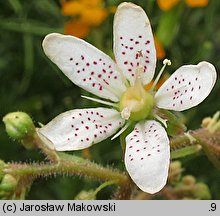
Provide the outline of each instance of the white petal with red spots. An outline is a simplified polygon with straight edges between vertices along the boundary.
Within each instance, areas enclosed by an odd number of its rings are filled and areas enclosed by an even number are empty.
[[[166,81],[164,83],[157,92],[155,96],[157,106],[160,108],[168,109],[172,110],[181,111],[188,109],[197,105],[203,101],[207,97],[211,91],[216,81],[217,74],[215,69],[213,65],[207,62],[201,62],[197,65],[186,65],[181,67],[173,73],[171,77]]]
[[[165,130],[158,122],[152,120],[150,121],[143,121],[137,124],[134,129],[126,138],[125,164],[129,174],[138,187],[142,190],[149,193],[155,193],[162,189],[166,183],[168,174],[168,170],[170,161],[170,153],[169,140],[167,134]]]
[[[125,77],[133,84],[135,79],[136,69],[142,65],[144,72],[142,76],[142,81],[144,85],[148,83],[152,80],[155,71],[156,61],[156,54],[153,36],[149,20],[146,14],[142,8],[138,6],[131,3],[123,3],[119,5],[119,6],[115,15],[114,22],[114,50],[116,61],[119,67],[122,71]]]
[[[45,53],[62,71],[72,82],[90,92],[100,97],[111,100],[115,102],[118,102],[122,94],[126,90],[125,86],[122,81],[120,73],[117,71],[116,66],[112,59],[108,56],[99,50],[88,43],[82,40],[72,36],[68,36],[55,33],[53,33],[46,36],[43,42],[43,48]]]
[[[89,109],[79,109],[68,111],[59,115],[46,125],[42,128],[37,131],[40,136],[46,137],[49,141],[53,143],[54,147],[57,151],[63,151],[78,150],[86,148],[107,138],[112,135],[124,124],[124,120],[121,118],[120,113],[115,110],[111,109],[103,108],[93,108]]]

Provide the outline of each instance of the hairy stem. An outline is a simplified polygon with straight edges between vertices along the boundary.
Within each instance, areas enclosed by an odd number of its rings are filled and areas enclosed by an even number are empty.
[[[87,160],[85,160],[76,156],[67,155],[64,153],[58,155],[60,156],[60,162],[53,164],[54,163],[42,164],[14,164],[12,163],[5,166],[4,171],[6,173],[22,177],[31,175],[33,179],[38,177],[59,174],[63,174],[85,176],[90,177],[104,181],[110,181],[108,180],[114,181],[118,184],[121,185],[125,184],[128,180],[126,175],[118,171],[103,167]]]
[[[218,130],[214,133],[211,133],[208,129],[204,128],[201,128],[194,131],[190,131],[187,136],[186,134],[178,136],[174,138],[170,141],[171,150],[171,154],[174,158],[178,158],[186,156],[186,155],[198,153],[202,149],[209,159],[218,170],[220,170],[220,161],[218,158],[220,155],[220,138],[219,140],[220,134],[220,130]],[[196,139],[193,142],[189,139],[189,135]]]

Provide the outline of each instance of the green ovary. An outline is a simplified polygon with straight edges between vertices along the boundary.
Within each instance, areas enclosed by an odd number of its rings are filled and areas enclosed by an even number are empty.
[[[130,115],[129,119],[133,121],[138,121],[142,120],[146,118],[150,115],[154,105],[154,97],[150,93],[146,91],[140,83],[135,83],[137,84],[133,86],[128,88],[124,94],[122,96],[120,102],[120,110],[123,114],[123,110],[126,109],[130,111]]]

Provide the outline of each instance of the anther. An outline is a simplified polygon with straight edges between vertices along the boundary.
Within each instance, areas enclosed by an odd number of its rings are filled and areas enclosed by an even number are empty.
[[[163,62],[164,65],[166,65],[170,66],[171,65],[171,61],[167,59],[164,59]]]
[[[129,108],[127,107],[126,107],[122,110],[121,115],[121,117],[126,120],[128,120],[131,114],[131,112]]]

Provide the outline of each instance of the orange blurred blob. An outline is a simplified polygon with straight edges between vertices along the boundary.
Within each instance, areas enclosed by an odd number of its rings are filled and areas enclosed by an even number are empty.
[[[161,10],[167,11],[171,9],[181,1],[182,0],[157,0],[157,3]],[[204,7],[208,5],[209,0],[185,0],[186,4],[190,7]]]
[[[70,34],[78,37],[83,38],[87,36],[92,27],[95,27],[101,24],[106,18],[108,14],[111,10],[110,11],[103,6],[103,1],[101,0],[71,0],[69,1],[65,0],[61,0],[61,10],[63,15],[66,16],[70,16],[73,18],[72,19],[66,22],[64,26],[64,33],[66,34]]]
[[[107,11],[101,8],[94,8],[90,10],[85,10],[81,15],[81,21],[88,24],[92,26],[97,26],[99,25],[106,19],[107,15]]]
[[[209,1],[207,0],[185,0],[187,5],[190,7],[204,7],[208,5]]]
[[[161,10],[168,11],[169,10],[179,3],[180,0],[157,0],[157,3]]]
[[[161,60],[162,59],[165,57],[165,51],[163,46],[160,42],[155,36],[154,38],[155,45],[156,51],[156,53],[157,59]]]
[[[71,35],[81,38],[83,38],[87,36],[90,30],[90,27],[84,23],[83,23],[79,20],[73,20],[75,19],[68,21],[64,24],[64,34]]]
[[[155,90],[158,90],[162,85],[169,77],[169,75],[165,73],[160,79],[156,85],[155,88]],[[154,80],[152,80],[149,84],[145,85],[144,89],[148,91],[148,89],[149,91],[152,86],[154,82]]]

